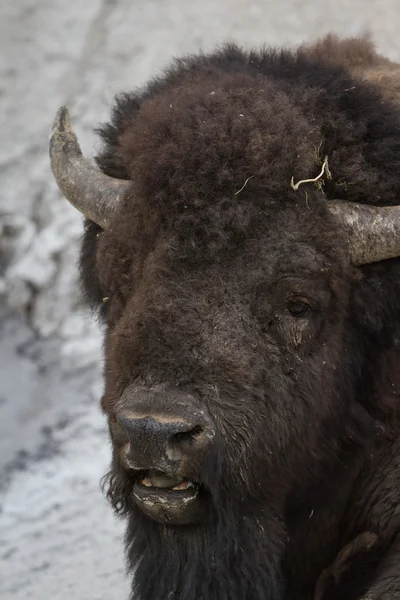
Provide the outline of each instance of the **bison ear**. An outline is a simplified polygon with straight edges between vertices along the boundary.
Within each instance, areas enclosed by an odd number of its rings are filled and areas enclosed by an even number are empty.
[[[108,228],[111,217],[121,203],[132,191],[132,182],[109,177],[93,166],[83,156],[77,138],[70,124],[69,113],[67,108],[63,105],[58,111],[50,134],[49,151],[51,167],[56,181],[63,194],[70,203],[88,218],[104,229]]]
[[[400,206],[393,206],[379,207],[338,200],[328,202],[328,208],[333,215],[338,218],[348,234],[350,258],[353,265],[359,266],[398,257],[400,256]]]

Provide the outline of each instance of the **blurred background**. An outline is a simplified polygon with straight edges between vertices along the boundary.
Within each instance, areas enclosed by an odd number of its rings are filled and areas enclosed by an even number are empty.
[[[233,40],[250,47],[264,44],[295,45],[333,31],[343,36],[370,31],[379,50],[393,60],[400,60],[400,3],[396,0],[112,0],[6,0],[0,3],[0,450],[0,598],[22,600],[121,600],[128,597],[129,586],[124,574],[123,526],[114,518],[99,489],[99,480],[107,469],[110,452],[105,423],[97,405],[101,394],[101,333],[82,305],[76,281],[76,259],[82,227],[81,217],[60,196],[50,172],[47,151],[48,135],[55,113],[60,104],[67,104],[85,155],[92,156],[98,143],[91,130],[108,117],[114,94],[143,84],[148,78],[157,74],[173,57]]]

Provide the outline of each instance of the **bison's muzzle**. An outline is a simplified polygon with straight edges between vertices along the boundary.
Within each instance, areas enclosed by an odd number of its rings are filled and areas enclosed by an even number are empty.
[[[201,514],[200,483],[190,476],[195,473],[214,444],[215,436],[215,427],[204,409],[199,407],[194,397],[188,394],[177,391],[160,392],[128,391],[123,396],[116,412],[116,420],[123,429],[127,439],[121,454],[121,459],[124,466],[136,475],[133,490],[134,501],[145,514],[158,521],[174,525],[181,525],[197,522]]]

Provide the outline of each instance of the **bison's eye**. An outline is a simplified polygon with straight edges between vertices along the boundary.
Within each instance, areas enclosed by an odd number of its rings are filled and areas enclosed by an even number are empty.
[[[290,300],[287,305],[288,310],[292,316],[297,318],[304,317],[311,311],[311,306],[304,301],[296,299],[297,300]]]

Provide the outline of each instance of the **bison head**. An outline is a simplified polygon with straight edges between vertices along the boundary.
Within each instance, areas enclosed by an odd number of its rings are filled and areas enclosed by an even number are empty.
[[[388,132],[395,116],[381,105],[379,94],[368,87],[351,99],[351,110],[342,108],[341,90],[351,89],[354,82],[345,72],[313,65],[309,60],[295,65],[291,56],[282,55],[282,82],[264,57],[264,75],[260,74],[261,57],[238,55],[244,66],[234,69],[228,59],[231,49],[208,62],[204,59],[180,64],[163,83],[157,82],[141,96],[124,96],[118,100],[113,122],[101,131],[107,147],[98,160],[102,172],[91,166],[82,156],[65,108],[60,109],[51,136],[51,160],[56,179],[68,199],[88,217],[82,255],[84,288],[105,319],[105,391],[101,405],[108,416],[113,449],[113,461],[109,481],[109,497],[117,511],[135,515],[136,521],[155,535],[187,536],[187,527],[215,533],[236,523],[236,543],[251,529],[254,539],[267,526],[282,541],[288,507],[294,497],[299,501],[322,476],[335,473],[349,456],[370,422],[358,397],[365,347],[359,332],[368,315],[360,315],[355,300],[364,288],[363,305],[367,304],[362,266],[400,255],[400,221],[397,207],[367,205],[388,191],[383,156],[377,149],[385,126]],[[289,185],[292,177],[308,181],[299,186]],[[139,556],[150,542],[142,535]],[[285,78],[291,67],[294,75],[289,87]],[[329,174],[322,157],[329,156]],[[224,72],[224,59],[231,67]]]

